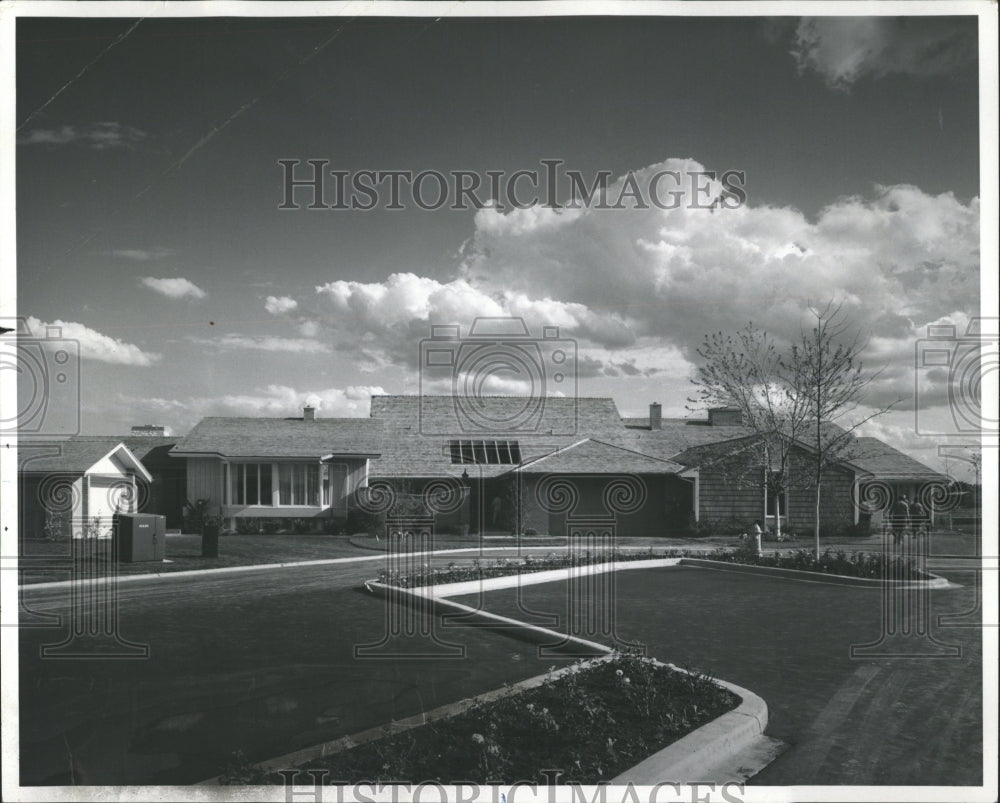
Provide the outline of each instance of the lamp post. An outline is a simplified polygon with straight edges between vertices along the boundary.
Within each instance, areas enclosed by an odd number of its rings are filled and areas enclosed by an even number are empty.
[[[461,534],[465,536],[469,535],[471,515],[471,482],[467,470],[463,469],[461,478],[463,489],[463,496],[461,512]]]

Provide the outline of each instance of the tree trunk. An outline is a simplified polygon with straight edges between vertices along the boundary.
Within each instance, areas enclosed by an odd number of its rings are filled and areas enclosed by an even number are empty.
[[[779,491],[775,493],[775,530],[776,538],[780,539],[782,530],[781,529],[781,492]]]
[[[768,467],[766,461],[762,471],[762,506],[760,523],[762,529],[766,528],[768,501]]]
[[[820,556],[820,513],[821,491],[821,481],[818,477],[816,482],[815,505],[815,517],[814,528],[816,559],[819,560]]]

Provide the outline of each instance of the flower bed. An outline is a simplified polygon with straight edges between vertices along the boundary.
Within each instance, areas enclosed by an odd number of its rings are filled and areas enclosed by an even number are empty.
[[[379,570],[378,582],[405,588],[412,588],[470,581],[572,567],[614,562],[694,557],[724,562],[870,579],[888,578],[901,581],[930,580],[932,576],[918,570],[913,559],[898,555],[888,556],[880,552],[851,552],[827,550],[817,559],[813,551],[806,549],[758,555],[754,545],[750,542],[734,549],[721,547],[711,551],[684,549],[652,549],[629,551],[620,550],[577,553],[558,555],[551,553],[544,557],[527,557],[522,560],[500,558],[492,561],[474,560],[465,566],[452,561],[447,566],[435,568],[425,562],[419,571],[408,574]]]
[[[514,692],[489,702],[477,704],[462,713],[391,736],[387,736],[308,763],[300,769],[327,769],[327,783],[367,781],[382,783],[413,778],[449,783],[463,781],[532,780],[544,782],[543,770],[561,770],[559,782],[598,783],[609,780],[659,750],[739,705],[741,699],[703,674],[679,672],[638,655],[616,654],[609,660],[575,665],[570,672],[551,677],[536,687]],[[268,781],[280,782],[280,776],[272,776]]]
[[[861,578],[880,579],[884,577],[901,581],[930,580],[931,576],[918,570],[913,559],[900,556],[888,556],[880,552],[853,552],[849,554],[842,550],[835,551],[828,549],[817,558],[813,551],[807,550],[759,555],[753,545],[732,550],[718,549],[703,555],[705,559],[741,564]]]
[[[469,564],[462,565],[452,561],[447,566],[434,568],[425,562],[418,572],[407,574],[380,570],[378,579],[381,583],[409,588],[460,582],[579,566],[592,565],[610,562],[619,562],[699,555],[705,557],[705,552],[679,549],[655,550],[650,548],[645,550],[627,551],[620,550],[574,553],[559,555],[551,552],[544,557],[526,557],[522,560],[500,558],[492,561],[474,560]]]

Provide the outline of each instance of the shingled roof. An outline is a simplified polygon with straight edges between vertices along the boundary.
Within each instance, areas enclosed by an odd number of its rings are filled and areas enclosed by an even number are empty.
[[[743,436],[727,440],[703,444],[689,448],[674,456],[673,460],[682,465],[690,467],[694,466],[705,467],[740,452],[758,442],[751,436]]]
[[[848,449],[844,457],[846,461],[867,473],[882,478],[919,478],[943,477],[946,476],[928,467],[880,440],[872,437],[860,437],[855,440]]]
[[[282,458],[321,458],[328,455],[349,456],[376,456],[380,453],[382,422],[368,418],[317,418],[313,420],[298,418],[247,418],[209,417],[201,420],[189,434],[178,442],[172,451],[171,455]]]
[[[553,473],[568,474],[674,474],[682,471],[684,467],[676,463],[648,456],[622,447],[588,438],[531,461],[516,469],[516,473],[537,474]]]
[[[517,441],[523,464],[589,437],[609,441],[621,436],[623,429],[618,409],[611,398],[575,398],[549,397],[542,400],[540,415],[526,424],[520,415],[534,401],[525,397],[484,396],[458,402],[451,396],[384,395],[372,397],[371,416],[384,421],[383,455],[371,465],[372,476],[382,477],[405,477],[458,476],[465,472],[476,477],[492,477],[512,471],[513,465],[471,465],[452,462],[449,445],[452,440],[480,439]],[[473,402],[477,405],[473,415],[486,422],[496,422],[495,426],[472,428],[455,405]]]
[[[730,441],[751,436],[753,431],[743,426],[711,426],[702,421],[692,421],[676,419],[667,419],[662,422],[660,429],[645,429],[622,426],[620,435],[614,442],[638,452],[650,455],[661,459],[672,460],[678,455],[694,447]]]
[[[45,442],[37,441],[27,441],[19,445],[18,452],[19,469],[25,473],[46,473],[83,474],[87,472],[97,463],[117,449],[127,462],[134,464],[133,468],[146,479],[151,479],[139,460],[123,442],[121,438],[113,436],[77,436],[66,440]]]

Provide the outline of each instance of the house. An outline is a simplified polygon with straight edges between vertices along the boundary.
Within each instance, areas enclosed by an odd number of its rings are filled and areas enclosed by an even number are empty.
[[[132,427],[132,434],[120,439],[143,465],[152,478],[149,483],[140,482],[137,512],[165,515],[167,530],[182,528],[187,489],[186,484],[186,461],[171,459],[170,451],[181,439],[175,436],[162,435],[163,427]],[[141,428],[148,431],[137,433]]]
[[[380,456],[381,422],[370,418],[316,418],[314,408],[306,407],[301,418],[204,418],[170,450],[170,457],[186,461],[186,498],[191,501],[204,500],[225,519],[229,527],[262,530],[279,526],[282,519],[346,519],[349,500],[358,488],[366,485],[371,461]],[[318,521],[315,526],[323,528],[325,522]]]
[[[24,441],[19,445],[18,456],[20,486],[19,527],[22,534],[29,537],[111,537],[113,514],[136,512],[141,494],[141,483],[151,483],[152,477],[134,453],[117,437],[92,436],[49,442]]]
[[[628,448],[623,442],[625,430],[613,399],[546,397],[536,428],[519,426],[535,401],[521,397],[483,396],[475,398],[475,418],[489,423],[489,428],[471,432],[463,425],[474,416],[456,416],[456,407],[464,402],[450,396],[394,396],[373,396],[370,417],[384,422],[383,454],[372,464],[372,481],[396,483],[403,479],[407,493],[418,494],[429,487],[447,487],[464,489],[468,507],[440,518],[439,527],[488,532],[535,531],[562,535],[575,520],[598,520],[619,510],[621,522],[632,534],[662,534],[665,528],[686,522],[691,494],[690,484],[677,476],[682,467],[660,457]],[[619,493],[635,493],[642,503],[633,509],[605,505],[604,486],[627,475],[636,486],[633,490],[619,488]],[[577,497],[574,506],[566,508],[560,497],[567,492]],[[572,477],[572,484],[552,483],[555,477]]]
[[[339,527],[353,509],[375,517],[381,527],[385,516],[433,516],[438,531],[495,533],[528,532],[557,534],[597,531],[611,522],[621,535],[664,535],[701,527],[725,532],[749,527],[755,519],[774,527],[778,516],[784,529],[808,529],[813,523],[815,491],[809,485],[811,455],[807,441],[793,446],[791,474],[806,480],[788,485],[780,500],[769,494],[763,466],[745,461],[756,438],[733,409],[710,410],[706,419],[664,419],[659,404],[651,404],[648,418],[623,418],[610,398],[545,398],[484,396],[469,400],[448,396],[374,395],[369,418],[318,418],[310,407],[298,418],[205,418],[169,452],[187,464],[187,499],[204,499],[234,527],[289,530],[304,526],[288,519],[314,519],[318,528]],[[822,489],[821,524],[832,530],[877,524],[857,502],[876,483],[915,495],[928,483],[945,483],[948,479],[876,439],[858,438],[846,458],[826,471]]]
[[[852,444],[845,461],[856,471],[858,507],[862,518],[868,515],[871,528],[876,529],[882,525],[885,513],[892,501],[906,494],[911,501],[920,499],[933,518],[935,505],[952,506],[957,501],[952,495],[954,488],[949,478],[933,470],[876,438],[870,437],[859,437]]]

